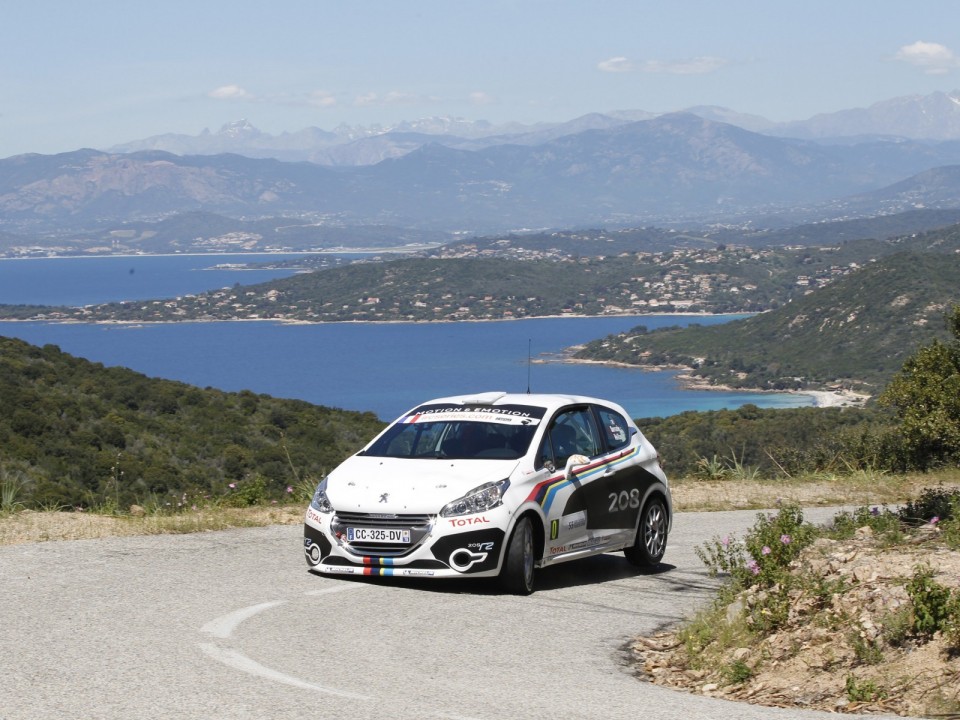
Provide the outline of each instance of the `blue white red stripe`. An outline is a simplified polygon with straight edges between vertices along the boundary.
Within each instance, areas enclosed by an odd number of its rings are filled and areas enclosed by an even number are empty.
[[[576,471],[571,479],[567,479],[564,475],[555,475],[537,484],[528,496],[527,501],[534,501],[541,505],[544,512],[548,513],[551,505],[559,491],[570,485],[589,478],[610,468],[621,464],[640,452],[639,446],[617,455],[599,460]]]

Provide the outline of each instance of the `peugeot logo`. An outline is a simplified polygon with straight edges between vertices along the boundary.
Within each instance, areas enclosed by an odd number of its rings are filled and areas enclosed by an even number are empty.
[[[389,495],[388,493],[384,493],[380,495],[379,503],[386,503],[388,500]]]

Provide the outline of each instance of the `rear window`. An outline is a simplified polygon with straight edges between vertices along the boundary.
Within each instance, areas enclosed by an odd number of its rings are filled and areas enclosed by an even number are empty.
[[[608,448],[615,449],[622,447],[628,444],[630,439],[630,429],[627,420],[618,413],[607,408],[601,407],[597,407],[597,414],[599,418],[604,438]]]

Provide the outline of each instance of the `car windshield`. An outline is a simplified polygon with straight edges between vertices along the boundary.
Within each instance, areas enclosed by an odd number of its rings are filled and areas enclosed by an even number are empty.
[[[452,407],[440,405],[429,405],[420,407],[394,424],[362,454],[370,456],[404,458],[497,459],[517,459],[526,454],[544,412],[542,408],[526,406],[488,406]]]

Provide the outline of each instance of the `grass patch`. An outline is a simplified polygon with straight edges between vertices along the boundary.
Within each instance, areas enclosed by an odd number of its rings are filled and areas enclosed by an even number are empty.
[[[144,512],[143,515],[49,510],[41,511],[25,510],[0,516],[0,545],[124,536],[160,534],[182,534],[239,528],[297,524],[303,521],[305,504],[279,504],[249,507],[216,506],[173,512],[168,511]]]

